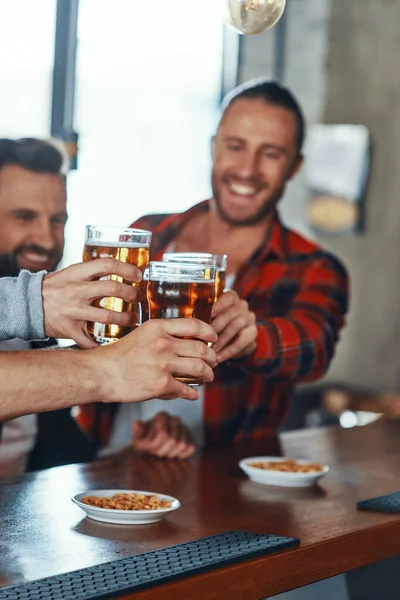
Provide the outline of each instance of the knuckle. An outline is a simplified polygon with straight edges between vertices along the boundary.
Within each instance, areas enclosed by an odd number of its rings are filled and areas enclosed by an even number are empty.
[[[157,436],[157,443],[162,443],[166,442],[169,438],[169,435],[164,431],[160,431]]]
[[[205,335],[209,331],[211,326],[203,321],[200,321],[202,320],[195,318],[191,318],[193,319],[188,319],[186,320],[190,321],[193,329],[193,331],[192,335],[200,335],[198,336]]]
[[[166,368],[168,367],[166,366],[163,371],[163,373],[160,379],[160,383],[162,391],[168,392],[170,387],[171,387],[171,376],[170,369]]]
[[[205,358],[208,354],[208,348],[203,342],[197,341],[195,343],[195,347],[194,349],[197,356],[201,358]]]
[[[191,332],[193,335],[197,333],[201,330],[203,324],[204,323],[195,317],[189,319],[185,319],[186,323],[185,324],[187,328],[191,330]]]
[[[104,257],[106,258],[102,258],[104,270],[108,271],[112,274],[113,270],[118,269],[118,263],[120,262],[113,258],[109,257]]]
[[[105,281],[105,286],[104,284],[105,292],[108,296],[117,296],[117,295],[120,290],[119,284],[116,281],[112,280],[107,280],[109,281]]]
[[[202,376],[206,376],[209,371],[211,371],[211,369],[208,364],[203,361],[201,361],[201,372]]]
[[[91,286],[92,286],[94,282],[89,283],[85,281],[73,282],[75,281],[69,281],[63,288],[63,299],[68,299],[72,301],[85,298],[88,296],[89,287],[91,292],[92,290]],[[54,288],[50,290],[49,298],[54,301],[54,300],[59,301],[59,288]]]
[[[233,357],[234,356],[243,349],[244,345],[241,340],[238,340],[232,344],[229,348],[229,353],[230,357]]]
[[[126,295],[129,300],[133,302],[137,300],[140,293],[139,289],[130,284],[121,284],[122,288],[123,289],[124,289]]]
[[[203,376],[204,379],[208,381],[212,381],[214,377],[214,373],[212,369],[207,365],[204,365],[203,372],[202,376]]]
[[[169,352],[170,348],[170,341],[163,337],[158,337],[154,343],[154,347],[157,353],[163,355],[164,355]]]
[[[122,274],[127,272],[131,270],[131,266],[130,264],[118,259],[112,259],[116,262],[113,263],[113,268],[118,270],[119,271],[117,272]]]
[[[194,373],[194,374],[198,375],[202,375],[202,374],[204,370],[205,364],[203,360],[199,358],[193,358],[192,363],[191,363]]]
[[[187,375],[192,376],[196,376],[196,377],[201,375],[201,365],[204,364],[202,360],[197,358],[192,358],[190,359],[186,359],[187,368],[186,369]]]
[[[236,325],[241,329],[243,329],[247,324],[247,320],[245,316],[243,315],[241,315],[237,317],[236,321]]]
[[[209,364],[213,367],[215,367],[217,364],[217,355],[215,351],[211,349],[210,350]]]
[[[168,373],[166,367],[161,369],[161,373],[158,374],[157,379],[157,386],[156,386],[159,394],[164,394],[168,390],[170,382],[170,377]]]
[[[128,311],[124,312],[114,314],[119,316],[118,317],[118,324],[125,327],[133,326],[134,314]]]
[[[234,344],[233,342],[232,346],[237,347],[242,347],[246,344],[249,343],[250,336],[249,331],[247,328],[243,328],[238,334],[235,339]]]
[[[106,310],[103,314],[102,319],[101,317],[101,322],[108,325],[115,324],[117,320],[118,322],[118,313],[116,313],[110,310]]]
[[[169,362],[165,357],[161,357],[163,358],[159,359],[159,364],[158,362],[160,372],[164,375],[168,377],[170,377],[169,376],[171,372],[171,367]]]

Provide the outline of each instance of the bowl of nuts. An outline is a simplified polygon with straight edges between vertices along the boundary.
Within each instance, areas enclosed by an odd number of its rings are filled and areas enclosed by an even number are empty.
[[[317,483],[321,478],[327,474],[329,470],[328,466],[306,460],[281,457],[260,456],[243,459],[239,462],[239,466],[252,481],[266,485],[282,486],[289,487],[304,487],[311,486]]]
[[[128,525],[133,524],[146,524],[155,523],[162,520],[167,514],[179,508],[181,503],[175,498],[164,494],[145,491],[131,490],[105,489],[107,490],[94,490],[84,493],[78,494],[71,498],[74,503],[85,512],[87,517],[99,521],[108,523]]]

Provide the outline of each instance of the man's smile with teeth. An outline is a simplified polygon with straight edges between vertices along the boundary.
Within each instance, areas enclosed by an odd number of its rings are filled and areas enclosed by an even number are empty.
[[[242,184],[234,183],[230,183],[229,186],[230,191],[236,194],[240,195],[249,196],[253,195],[259,191],[255,187]]]
[[[49,261],[49,257],[45,255],[40,255],[33,253],[25,253],[25,257],[29,260],[37,262],[42,262],[44,263]]]

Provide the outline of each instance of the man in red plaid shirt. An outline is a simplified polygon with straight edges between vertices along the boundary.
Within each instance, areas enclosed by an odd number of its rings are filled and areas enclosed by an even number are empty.
[[[222,117],[212,144],[212,198],[195,206],[183,214],[150,215],[135,221],[132,226],[153,231],[151,260],[162,260],[164,251],[224,253],[228,255],[228,277],[233,283],[232,290],[225,293],[214,306],[212,324],[220,339],[214,346],[218,360],[214,381],[203,388],[200,415],[203,443],[212,444],[275,435],[286,414],[293,385],[321,378],[329,367],[348,306],[348,280],[345,269],[335,257],[281,224],[276,210],[288,182],[300,169],[303,163],[304,119],[297,101],[287,89],[274,82],[256,81],[235,89],[224,101]],[[160,456],[186,458],[195,448],[189,429],[192,422],[175,411],[175,416],[168,415],[169,403],[164,401],[165,409],[146,422],[138,419],[134,425],[134,448]],[[112,416],[104,405],[81,417],[82,425],[93,432],[94,413],[104,441],[108,441]]]

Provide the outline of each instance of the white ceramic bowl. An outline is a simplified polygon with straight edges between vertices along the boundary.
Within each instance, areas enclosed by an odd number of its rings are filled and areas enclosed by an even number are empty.
[[[239,466],[252,481],[262,484],[267,485],[291,487],[307,487],[313,485],[329,472],[329,467],[324,466],[322,471],[307,473],[293,473],[270,470],[249,466],[249,463],[258,462],[281,462],[288,459],[282,457],[259,456],[243,459],[239,462]],[[296,459],[298,463],[303,464],[312,462],[308,460]]]
[[[74,503],[85,512],[88,518],[107,523],[127,525],[148,524],[155,523],[162,520],[168,513],[178,509],[180,507],[180,503],[177,499],[170,496],[158,493],[138,490],[112,489],[105,489],[101,490],[91,490],[87,492],[78,494],[71,498]],[[156,509],[152,510],[128,510],[106,509],[89,505],[81,502],[82,498],[86,496],[110,497],[118,493],[133,493],[147,495],[155,495],[161,500],[170,500],[172,504],[169,508]]]

